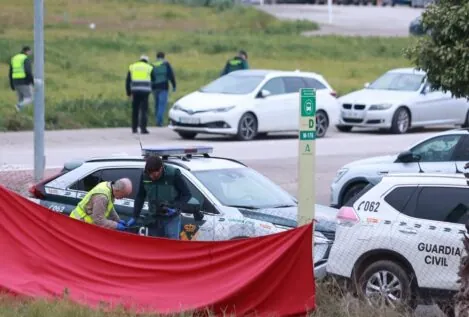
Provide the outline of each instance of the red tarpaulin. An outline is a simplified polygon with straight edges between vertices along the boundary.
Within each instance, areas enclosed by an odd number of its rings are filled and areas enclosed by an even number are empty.
[[[312,225],[307,225],[274,235],[240,240],[213,242],[191,241],[178,241],[160,238],[151,238],[102,228],[77,221],[38,205],[0,186],[0,289],[19,295],[47,298],[62,296],[66,288],[71,300],[94,307],[103,301],[113,306],[120,305],[141,312],[151,312],[165,314],[196,310],[200,312],[208,308],[219,315],[232,313],[239,316],[254,313],[259,315],[280,316],[302,314],[315,308],[315,294],[312,258]]]

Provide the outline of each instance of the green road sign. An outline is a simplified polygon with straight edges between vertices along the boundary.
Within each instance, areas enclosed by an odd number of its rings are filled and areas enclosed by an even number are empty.
[[[311,140],[315,140],[316,138],[316,132],[314,131],[300,131],[300,140],[302,141]]]
[[[315,89],[307,88],[305,88],[300,90],[301,102],[301,116],[304,117],[308,117],[315,116],[316,110],[316,93]]]

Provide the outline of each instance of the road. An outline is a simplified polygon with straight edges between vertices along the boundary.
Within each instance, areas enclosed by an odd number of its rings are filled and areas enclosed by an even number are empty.
[[[409,26],[410,22],[422,13],[423,9],[404,6],[389,7],[371,6],[346,6],[332,5],[332,23],[329,24],[328,5],[302,5],[280,4],[272,5],[268,5],[258,6],[258,8],[275,16],[281,19],[303,19],[313,21],[320,25],[320,30],[311,32],[306,32],[305,35],[325,35],[332,34],[352,36],[395,36],[404,37],[409,35]]]

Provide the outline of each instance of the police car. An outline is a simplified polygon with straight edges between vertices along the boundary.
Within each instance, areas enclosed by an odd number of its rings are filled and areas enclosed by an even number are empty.
[[[182,212],[182,224],[181,239],[206,241],[223,240],[260,236],[280,232],[297,226],[297,200],[277,185],[256,171],[233,159],[210,156],[214,148],[197,146],[189,148],[142,148],[142,155],[151,153],[160,155],[164,159],[164,164],[174,166],[180,169],[192,195],[190,203],[197,204],[204,215],[202,220],[196,221],[192,214]],[[91,159],[66,163],[60,173],[37,184],[30,188],[31,199],[53,211],[69,214],[88,191],[101,181],[110,181],[125,177],[130,178],[135,188],[131,197],[114,201],[115,208],[120,217],[126,220],[131,217],[139,180],[145,164],[143,157],[117,156]],[[326,206],[316,205],[316,219],[314,239],[314,257],[315,275],[318,279],[324,276],[328,253],[334,236],[336,209]],[[139,235],[148,235],[148,230],[139,218],[137,223]],[[146,202],[142,210],[141,219],[148,213],[148,206]]]
[[[335,241],[330,253],[327,270],[333,276],[348,280],[360,296],[373,302],[378,299],[392,306],[401,303],[415,308],[419,303],[424,304],[436,303],[449,315],[453,315],[447,297],[458,290],[458,272],[461,258],[464,254],[463,239],[469,217],[469,183],[462,173],[447,174],[433,173],[416,173],[414,174],[388,174],[375,184],[371,183],[340,209],[337,215],[338,222]]]

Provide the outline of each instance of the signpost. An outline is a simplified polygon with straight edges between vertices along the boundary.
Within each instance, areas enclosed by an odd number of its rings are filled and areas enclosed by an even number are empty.
[[[316,131],[316,90],[311,88],[304,88],[300,90],[300,113],[299,126],[298,181],[299,200],[298,221],[298,225],[303,225],[309,223],[314,219],[315,211],[315,157],[316,151],[315,147]]]
[[[35,82],[34,105],[34,178],[36,182],[40,181],[44,175],[45,165],[44,142],[45,119],[44,90],[44,9],[44,0],[34,0],[34,70]]]

